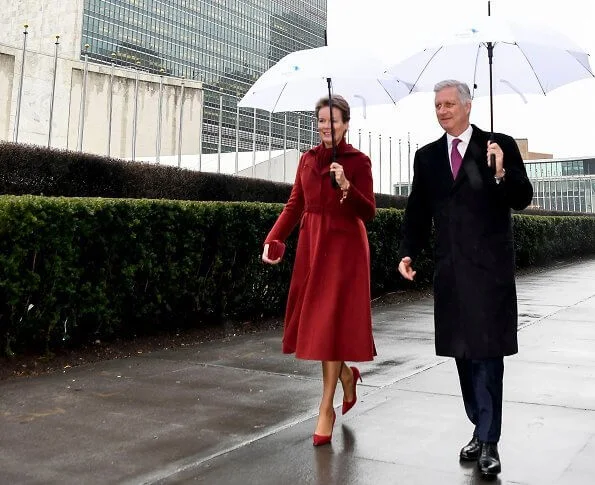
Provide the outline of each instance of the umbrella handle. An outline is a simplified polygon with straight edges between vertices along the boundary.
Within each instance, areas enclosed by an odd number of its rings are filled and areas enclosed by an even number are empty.
[[[496,173],[496,155],[492,153],[489,158],[489,166],[493,172],[494,176]],[[494,143],[495,143],[494,135],[493,130],[490,134],[489,140],[489,144]]]
[[[491,153],[489,157],[489,166],[495,174],[496,172],[496,158],[495,154]],[[495,141],[492,133],[489,139],[489,144],[495,143]]]

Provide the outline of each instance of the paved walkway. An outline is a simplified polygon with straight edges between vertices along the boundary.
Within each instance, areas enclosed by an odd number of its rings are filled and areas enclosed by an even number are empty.
[[[60,374],[0,382],[0,484],[182,484],[237,485],[342,484],[465,485],[482,482],[472,464],[459,465],[457,453],[473,432],[464,414],[454,362],[434,355],[431,298],[413,303],[379,308],[374,311],[375,337],[379,355],[374,362],[361,365],[364,382],[358,388],[359,402],[347,416],[337,418],[332,445],[314,449],[311,443],[321,388],[320,364],[295,360],[280,353],[280,331],[239,336],[186,349],[160,352],[69,369]],[[500,445],[503,472],[495,483],[520,484],[592,485],[595,481],[595,259],[518,277],[520,321],[520,353],[505,360],[505,394],[503,436]],[[342,397],[338,391],[336,403],[339,407]]]

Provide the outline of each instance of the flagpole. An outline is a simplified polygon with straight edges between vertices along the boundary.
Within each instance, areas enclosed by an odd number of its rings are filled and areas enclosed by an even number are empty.
[[[217,154],[218,152],[217,163],[217,173],[221,173],[221,160],[222,138],[222,123],[223,101],[223,95],[219,95],[219,110],[218,133],[218,147]]]
[[[383,194],[382,193],[382,147],[381,134],[379,134],[379,193]]]
[[[112,57],[110,77],[109,87],[108,106],[108,129],[107,152],[107,156],[110,157],[111,153],[111,142],[112,130],[113,108],[113,87],[115,64],[114,60],[116,53],[112,51]]]
[[[390,195],[393,195],[392,178],[392,138],[393,137],[389,136],[389,191]]]
[[[53,74],[52,89],[50,101],[49,129],[48,134],[48,148],[52,147],[51,146],[52,129],[53,121],[53,116],[55,96],[56,83],[57,69],[57,64],[59,41],[59,35],[56,35],[54,58],[54,65]]]
[[[272,152],[272,112],[273,111],[269,112],[269,127],[268,148],[268,167],[267,180],[271,180],[272,179],[271,168],[272,160],[271,162]]]
[[[163,84],[164,78],[163,74],[166,69],[162,68],[160,70],[159,92],[158,99],[158,117],[156,147],[156,163],[160,163],[161,146],[162,128],[163,97]]]
[[[269,173],[269,181],[270,179],[270,162],[272,154],[272,112],[269,112],[269,118],[268,145]]]
[[[202,155],[203,147],[204,125],[204,104],[205,100],[204,95],[204,88],[201,92],[201,99],[200,116],[199,139],[199,147],[198,170],[202,172]]]
[[[240,109],[239,105],[236,104],[236,116],[235,139],[235,169],[234,171],[236,176],[238,174],[239,168],[239,129],[240,113]]]
[[[411,147],[410,136],[410,132],[408,132],[407,135],[407,158],[408,168],[408,195],[410,194],[411,186]]]
[[[181,168],[182,148],[183,119],[183,114],[185,91],[185,76],[182,76],[181,88],[180,101],[179,126],[178,137],[178,168]]]
[[[135,161],[136,153],[136,140],[137,134],[138,100],[139,74],[139,70],[138,67],[141,61],[136,61],[135,80],[134,96],[133,113],[133,118],[132,141],[132,160]]]
[[[397,195],[401,196],[402,194],[402,141],[400,137],[398,140],[399,166],[399,185],[398,183],[399,189],[399,194]]]
[[[283,146],[283,182],[286,182],[286,161],[287,139],[287,113],[284,113],[284,125]]]
[[[87,42],[84,47],[85,49],[85,53],[84,70],[81,89],[81,94],[79,112],[79,126],[78,141],[77,151],[82,151],[83,142],[84,126],[86,89],[88,72],[88,50],[90,46]]]
[[[16,112],[15,119],[15,125],[13,137],[14,143],[18,142],[19,127],[22,96],[23,89],[24,71],[25,59],[26,47],[28,31],[28,24],[24,24],[24,29],[23,33],[24,35],[23,40],[22,55],[20,75],[19,88],[17,100]]]
[[[257,130],[256,132],[257,126],[257,112],[255,107],[253,110],[253,153],[252,160],[251,177],[255,179],[256,152],[256,142]]]

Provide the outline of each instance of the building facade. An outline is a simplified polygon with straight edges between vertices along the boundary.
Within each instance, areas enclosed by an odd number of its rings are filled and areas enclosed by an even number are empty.
[[[523,150],[522,140],[516,140],[523,156],[527,174],[533,186],[534,192],[531,207],[551,211],[586,213],[591,214],[595,213],[595,157],[569,158],[554,158],[549,154],[543,154],[544,158],[539,159],[525,158],[529,152],[529,157],[535,154],[526,150],[526,141]],[[391,184],[392,194],[405,196],[409,195],[412,180],[406,180],[401,183]]]
[[[589,213],[595,213],[595,157],[530,160],[525,161],[527,172],[534,188],[534,194],[532,206],[547,210]]]
[[[259,110],[237,109],[237,102],[263,72],[289,52],[323,45],[326,26],[326,0],[72,0],[24,0],[9,3],[0,24],[3,34],[0,44],[0,139],[45,145],[51,132],[51,147],[77,149],[81,124],[85,127],[83,151],[127,158],[136,156],[175,155],[207,154],[236,151],[306,150],[316,139],[312,113],[270,114]],[[110,144],[104,132],[111,133],[116,139]],[[83,72],[87,63],[89,67],[85,83]],[[166,139],[158,139],[160,131]]]
[[[309,145],[313,128],[312,117],[306,114],[276,114],[269,120],[269,113],[247,109],[237,110],[237,102],[262,73],[290,52],[325,45],[327,0],[84,0],[81,45],[90,44],[89,57],[96,62],[134,67],[150,73],[201,81],[204,89],[204,121],[202,133],[202,152],[206,153],[292,148],[297,148],[298,139],[303,148]],[[272,147],[269,147],[269,128],[272,132]]]

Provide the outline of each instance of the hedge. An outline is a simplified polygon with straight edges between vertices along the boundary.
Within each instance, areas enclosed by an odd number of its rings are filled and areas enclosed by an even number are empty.
[[[24,196],[0,196],[0,352],[7,354],[26,350],[49,351],[65,346],[75,346],[91,340],[151,334],[159,331],[194,327],[228,319],[259,319],[265,316],[279,316],[283,313],[293,259],[296,233],[289,239],[285,261],[277,266],[263,265],[260,260],[262,241],[282,208],[282,204],[208,202]],[[518,263],[520,267],[564,257],[595,254],[595,217],[551,217],[514,215]],[[403,212],[395,209],[380,209],[375,219],[368,224],[372,263],[372,289],[374,296],[403,287],[406,283],[396,273],[396,258]],[[426,257],[417,262],[418,285],[423,286],[431,282],[432,262]]]
[[[286,202],[289,197],[292,184],[215,173],[201,172],[151,163],[133,162],[73,151],[54,149],[32,145],[0,142],[0,194],[13,195],[36,195],[74,197],[135,198],[205,201],[223,201]],[[383,208],[405,208],[406,197],[376,194],[377,206]]]

